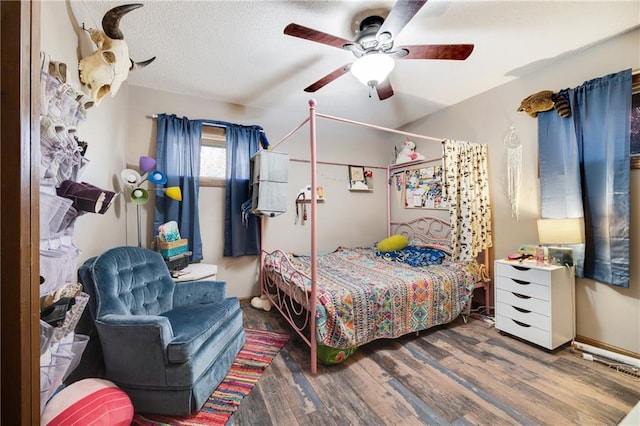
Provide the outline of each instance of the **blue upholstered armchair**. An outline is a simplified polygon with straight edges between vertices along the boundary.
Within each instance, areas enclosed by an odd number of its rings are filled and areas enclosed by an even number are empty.
[[[221,281],[199,281],[175,284],[161,255],[148,249],[136,247],[117,247],[86,261],[78,271],[86,292],[91,296],[90,310],[96,326],[104,355],[105,378],[114,382],[129,395],[137,412],[179,415],[187,415],[200,409],[228,372],[232,363],[245,341],[241,310],[237,297],[225,297],[225,283]]]

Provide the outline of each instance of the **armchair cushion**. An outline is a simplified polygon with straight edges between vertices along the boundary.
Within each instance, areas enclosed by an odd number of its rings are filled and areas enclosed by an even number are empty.
[[[158,315],[173,308],[173,296],[175,284],[161,255],[150,250],[133,247],[124,247],[109,250],[99,256],[93,264],[91,274],[97,289],[97,305],[98,317],[108,313],[121,314],[144,315]]]
[[[238,299],[234,297],[222,300],[214,304],[202,304],[180,307],[164,313],[160,315],[168,318],[173,329],[174,337],[167,347],[168,362],[179,363],[189,360],[211,336],[227,323],[230,317],[238,311]]]
[[[226,285],[224,281],[191,281],[193,282],[180,283],[175,286],[173,298],[173,308],[205,303],[211,303],[220,301],[225,298],[226,289]]]

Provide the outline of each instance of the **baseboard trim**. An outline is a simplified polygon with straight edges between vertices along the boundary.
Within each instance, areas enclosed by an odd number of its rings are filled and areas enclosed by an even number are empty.
[[[600,341],[583,336],[579,335],[576,335],[575,340],[582,343],[612,352],[613,352],[630,357],[640,359],[640,354],[621,348],[611,345],[604,343]]]

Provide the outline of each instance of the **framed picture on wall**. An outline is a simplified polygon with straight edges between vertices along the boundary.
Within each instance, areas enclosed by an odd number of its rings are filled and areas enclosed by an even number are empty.
[[[640,74],[635,74],[632,79],[632,100],[630,126],[630,165],[632,169],[640,169]]]
[[[363,166],[357,166],[349,165],[349,189],[369,189],[367,183],[365,174],[365,170]]]
[[[407,170],[405,177],[405,208],[442,209],[449,209],[449,204],[443,199],[443,185],[442,181],[443,171],[443,167],[441,162],[437,162],[423,167]]]

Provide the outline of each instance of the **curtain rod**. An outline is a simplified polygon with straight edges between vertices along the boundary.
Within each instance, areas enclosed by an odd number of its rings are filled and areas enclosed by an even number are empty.
[[[204,120],[199,120],[202,121],[202,124],[211,127],[223,128],[227,128],[224,126],[215,124],[207,122]],[[158,115],[159,114],[149,114],[151,115],[147,115],[147,118],[153,119],[157,119]]]

